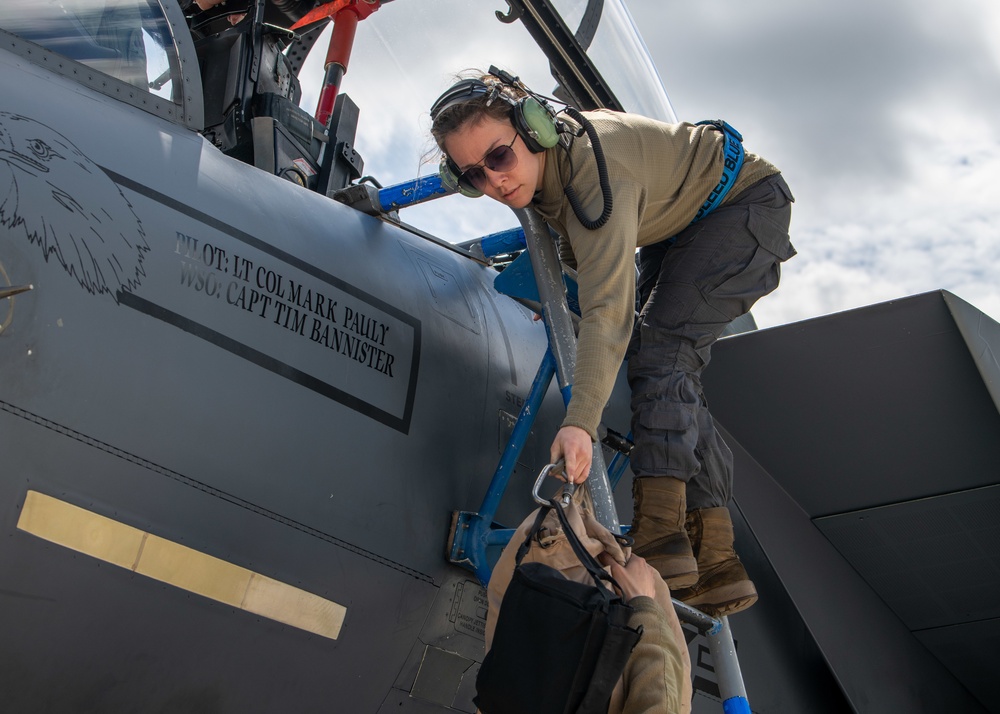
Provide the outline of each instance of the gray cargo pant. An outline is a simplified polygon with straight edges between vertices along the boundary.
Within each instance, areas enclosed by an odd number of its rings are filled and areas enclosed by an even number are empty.
[[[792,194],[779,173],[760,181],[695,224],[681,231],[673,242],[664,241],[640,249],[638,289],[640,313],[628,350],[628,379],[632,394],[632,472],[637,476],[671,476],[687,482],[687,509],[725,506],[732,495],[733,454],[716,429],[702,389],[701,374],[710,361],[711,347],[731,321],[747,312],[758,299],[776,289],[780,276],[780,263],[796,254],[788,236]]]

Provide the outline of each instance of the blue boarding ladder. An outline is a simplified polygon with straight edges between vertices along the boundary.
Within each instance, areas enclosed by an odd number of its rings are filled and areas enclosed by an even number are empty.
[[[565,277],[554,241],[546,225],[533,209],[527,208],[514,211],[522,228],[495,233],[476,241],[474,246],[486,259],[526,249],[530,263],[515,267],[524,255],[499,274],[495,282],[498,290],[509,295],[519,278],[535,284],[526,286],[532,297],[537,295],[548,338],[548,344],[535,377],[478,511],[461,511],[454,514],[451,541],[448,545],[449,560],[472,571],[485,588],[493,572],[487,556],[487,547],[504,547],[510,540],[515,530],[496,526],[494,517],[552,379],[556,377],[565,406],[569,403],[576,359],[576,337],[570,305],[576,302],[574,281]],[[713,660],[725,714],[751,714],[733,639],[727,617],[714,618],[675,599],[671,601],[679,620],[693,626],[706,638]],[[436,175],[423,177],[382,189],[353,186],[354,198],[345,201],[367,212],[381,215],[451,194]],[[627,465],[628,457],[619,451],[606,468],[601,443],[595,443],[591,470],[585,483],[593,502],[595,518],[613,533],[622,533],[612,493]]]

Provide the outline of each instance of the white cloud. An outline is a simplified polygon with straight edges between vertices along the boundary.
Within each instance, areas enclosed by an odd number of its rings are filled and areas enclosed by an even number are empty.
[[[763,6],[730,0],[666,6],[655,0],[632,0],[630,4],[681,117],[724,116],[744,132],[749,147],[780,166],[796,195],[792,231],[799,255],[786,264],[781,287],[753,310],[759,325],[769,326],[937,289],[949,290],[1000,320],[1000,142],[994,120],[1000,113],[1000,10],[992,0],[957,0],[946,5],[913,6],[901,0],[847,0],[829,3],[776,0]],[[717,62],[706,72],[703,61],[720,47],[739,62]]]
[[[943,111],[936,116],[914,115],[904,122],[918,139],[907,159],[913,162],[904,182],[860,182],[856,188],[845,184],[831,196],[818,197],[823,184],[802,180],[793,217],[793,239],[801,254],[787,264],[782,287],[754,313],[762,326],[855,307],[876,301],[940,289],[950,290],[995,318],[1000,318],[1000,176],[1000,146],[979,116],[967,117]]]

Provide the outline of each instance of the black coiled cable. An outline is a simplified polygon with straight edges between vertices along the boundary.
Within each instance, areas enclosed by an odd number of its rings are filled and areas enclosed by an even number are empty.
[[[591,142],[597,166],[599,180],[604,202],[602,214],[596,219],[592,220],[585,216],[575,189],[568,182],[563,189],[574,213],[582,225],[589,230],[595,230],[603,226],[610,217],[613,209],[613,200],[605,157],[598,136],[591,123],[574,107],[568,106],[563,110],[584,128]]]

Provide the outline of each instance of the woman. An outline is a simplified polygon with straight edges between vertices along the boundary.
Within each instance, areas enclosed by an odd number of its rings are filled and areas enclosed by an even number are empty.
[[[723,122],[699,125],[663,123],[636,115],[607,111],[554,113],[514,77],[492,67],[490,73],[452,85],[432,106],[432,134],[445,156],[444,166],[467,192],[475,189],[516,210],[531,206],[560,237],[560,255],[577,270],[581,319],[571,402],[551,448],[551,460],[565,459],[567,479],[577,484],[587,478],[599,422],[623,358],[628,355],[628,377],[632,395],[634,551],[656,568],[678,598],[713,615],[728,615],[750,606],[758,595],[733,549],[733,531],[727,505],[732,489],[732,454],[717,431],[702,393],[701,373],[709,361],[711,347],[727,325],[777,286],[781,263],[796,254],[787,237],[792,195],[775,166],[742,148],[740,136]],[[635,322],[635,250],[639,248],[639,322]]]

